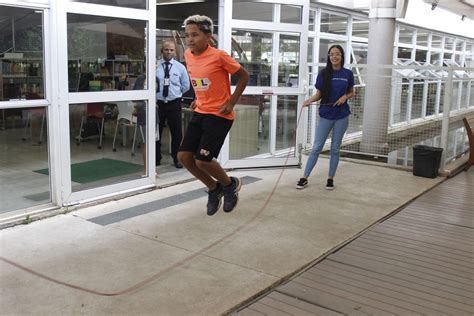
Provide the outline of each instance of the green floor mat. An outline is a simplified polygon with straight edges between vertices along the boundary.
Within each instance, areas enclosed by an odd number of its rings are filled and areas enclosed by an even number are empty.
[[[100,180],[139,172],[144,170],[144,166],[136,164],[112,159],[103,158],[101,159],[73,164],[71,167],[72,182],[85,183],[94,182]],[[41,174],[48,175],[49,173],[49,169],[42,169],[33,171]]]

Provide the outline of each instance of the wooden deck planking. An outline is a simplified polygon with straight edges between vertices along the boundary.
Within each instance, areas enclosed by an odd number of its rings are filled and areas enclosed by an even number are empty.
[[[463,258],[469,262],[471,262],[473,257],[471,253],[462,251],[434,243],[427,242],[414,239],[403,236],[397,236],[389,234],[371,231],[368,231],[362,235],[365,238],[391,240],[396,241],[407,244],[408,246],[421,247],[425,248],[428,250],[434,250],[444,252],[450,256],[456,256],[460,258]]]
[[[411,231],[402,231],[398,229],[394,229],[386,226],[377,225],[370,230],[376,232],[385,233],[391,235],[410,238],[411,239],[425,242],[429,244],[436,244],[458,250],[466,254],[467,255],[472,253],[472,247],[466,245],[460,244],[454,241],[443,240],[439,238],[434,238],[434,236],[428,236]]]
[[[338,313],[350,315],[474,315],[474,172],[470,171],[448,180],[409,204],[397,214],[374,226],[337,252],[330,255],[322,261],[276,289],[265,297],[249,306],[265,315],[277,315],[281,312],[290,315],[318,315],[318,311],[324,315]]]
[[[308,303],[300,300],[278,292],[273,292],[259,301],[263,303],[277,308],[280,310],[290,314],[291,315],[296,315],[307,316],[314,315],[339,316],[343,314],[336,312],[327,309],[323,307]]]
[[[433,239],[446,241],[447,242],[454,242],[463,245],[467,246],[467,251],[474,249],[474,243],[469,241],[461,240],[461,236],[452,234],[439,232],[435,230],[431,229],[427,227],[414,227],[406,225],[402,225],[391,222],[386,222],[388,223],[384,223],[379,227],[384,227],[398,230],[401,232],[407,232],[414,233],[420,235],[426,236]]]
[[[364,249],[372,249],[384,253],[388,253],[398,255],[409,258],[414,258],[418,260],[438,264],[441,266],[450,268],[454,270],[466,272],[471,279],[474,274],[474,267],[468,263],[440,254],[435,254],[427,252],[423,250],[415,250],[401,245],[397,246],[381,241],[363,239],[359,239],[350,244],[353,246],[360,247]]]
[[[363,236],[352,243],[355,245],[361,243],[366,246],[382,247],[388,251],[392,251],[391,250],[404,252],[408,254],[413,254],[427,259],[428,260],[432,259],[437,260],[444,263],[449,263],[459,267],[466,268],[468,272],[474,273],[474,268],[469,260],[466,260],[460,256],[452,256],[454,255],[447,256],[441,251],[432,250],[421,247],[414,247],[408,243],[408,245],[397,241],[390,240],[379,238],[381,239],[371,239]]]
[[[462,304],[453,302],[449,305],[445,305],[441,304],[443,300],[432,295],[420,293],[398,285],[388,283],[372,278],[368,278],[364,276],[358,276],[354,273],[342,273],[333,269],[317,269],[312,269],[302,275],[314,281],[324,283],[324,284],[349,290],[360,295],[364,294],[373,299],[414,312],[423,314],[444,313],[451,314],[466,313],[473,307],[471,306],[460,308]]]
[[[368,284],[381,282],[381,286],[388,287],[392,285],[396,288],[398,287],[404,290],[414,291],[413,296],[419,296],[430,295],[427,297],[432,297],[437,300],[440,300],[448,306],[455,306],[459,303],[461,304],[460,308],[472,308],[473,304],[472,300],[464,296],[457,295],[439,288],[433,284],[425,282],[414,281],[413,279],[400,274],[392,273],[382,268],[378,268],[369,269],[348,265],[330,260],[326,260],[318,265],[318,269],[327,273],[333,273],[349,277],[366,280]]]
[[[385,306],[379,306],[378,302],[360,295],[353,295],[353,293],[339,289],[299,277],[298,277],[278,288],[278,292],[292,296],[299,297],[315,305],[324,306],[331,306],[335,307],[334,309],[344,314],[355,315],[378,315],[382,316],[387,315],[396,315],[396,313],[388,311]]]
[[[413,282],[435,288],[438,288],[448,293],[454,294],[469,300],[474,300],[474,292],[468,290],[461,284],[447,280],[436,275],[415,271],[408,268],[384,264],[362,257],[350,255],[351,254],[336,253],[338,254],[331,255],[328,260],[332,260],[339,263],[364,269],[365,268],[371,271],[377,272]]]
[[[431,221],[422,221],[414,220],[413,218],[409,219],[401,216],[393,217],[383,223],[392,223],[412,228],[419,229],[417,228],[424,229],[422,228],[429,229],[437,233],[444,234],[455,237],[460,238],[466,238],[464,237],[474,238],[474,232],[468,228],[461,230],[459,226],[454,227],[448,224]]]

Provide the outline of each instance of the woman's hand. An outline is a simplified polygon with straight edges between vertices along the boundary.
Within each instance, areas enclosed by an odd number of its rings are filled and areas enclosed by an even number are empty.
[[[193,110],[195,109],[197,105],[195,100],[193,100],[190,105],[191,110],[195,111]]]
[[[309,106],[312,102],[311,99],[306,99],[303,103],[303,107]]]
[[[340,97],[334,104],[334,106],[336,106],[344,104],[348,99],[346,95],[344,95]]]

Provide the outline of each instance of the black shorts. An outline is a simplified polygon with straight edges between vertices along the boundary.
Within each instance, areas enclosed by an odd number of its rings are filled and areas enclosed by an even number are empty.
[[[230,120],[210,114],[203,114],[194,112],[192,117],[188,125],[182,142],[179,151],[186,152],[193,152],[195,155],[195,159],[205,161],[210,161],[214,158],[217,158],[227,135],[230,130],[234,120]]]

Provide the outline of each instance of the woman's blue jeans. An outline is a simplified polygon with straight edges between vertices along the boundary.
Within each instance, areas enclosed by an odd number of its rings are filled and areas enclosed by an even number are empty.
[[[308,177],[316,164],[320,153],[331,130],[332,132],[330,155],[329,177],[334,177],[339,161],[339,155],[341,143],[348,126],[349,116],[336,120],[330,120],[320,117],[320,120],[315,132],[315,140],[304,171],[304,177]]]

